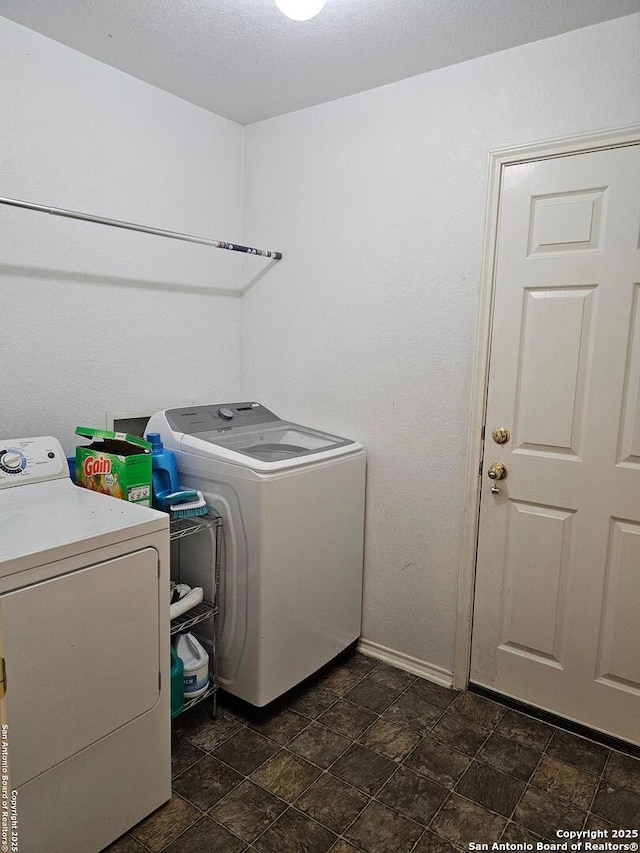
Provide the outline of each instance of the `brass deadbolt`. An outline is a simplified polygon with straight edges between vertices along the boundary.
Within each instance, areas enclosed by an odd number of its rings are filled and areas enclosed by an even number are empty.
[[[492,437],[495,443],[501,445],[507,443],[510,439],[511,436],[510,431],[507,427],[498,427],[492,431]]]

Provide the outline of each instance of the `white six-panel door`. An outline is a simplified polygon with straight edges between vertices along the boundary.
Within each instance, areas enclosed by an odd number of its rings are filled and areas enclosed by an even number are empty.
[[[638,744],[640,739],[640,145],[505,166],[501,189],[473,631],[471,681]],[[492,494],[488,471],[494,461],[506,464],[507,478],[496,482],[500,494]],[[505,445],[494,443],[491,432],[505,426],[512,434]]]

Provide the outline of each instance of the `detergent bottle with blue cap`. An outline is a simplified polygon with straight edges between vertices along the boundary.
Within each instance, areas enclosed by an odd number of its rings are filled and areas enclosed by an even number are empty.
[[[206,514],[207,506],[201,493],[196,490],[181,489],[179,483],[176,457],[173,451],[164,447],[160,433],[151,433],[146,434],[146,439],[151,446],[153,507],[171,512],[172,518],[184,518]]]
[[[160,433],[147,433],[146,440],[151,443],[152,466],[152,484],[154,505],[159,504],[164,500],[164,496],[180,491],[175,453],[171,450],[164,448]]]

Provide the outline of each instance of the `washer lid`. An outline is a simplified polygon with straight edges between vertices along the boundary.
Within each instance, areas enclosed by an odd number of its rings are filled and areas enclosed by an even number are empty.
[[[198,433],[198,438],[248,457],[266,462],[277,462],[289,460],[355,444],[353,441],[287,422],[279,421],[274,424],[264,424],[257,427],[246,427],[224,431],[217,430],[212,432]]]
[[[222,403],[165,410],[164,416],[176,439],[180,449],[198,455],[240,464],[257,472],[268,473],[306,464],[361,450],[362,446],[355,441],[282,420],[259,403],[253,402]]]

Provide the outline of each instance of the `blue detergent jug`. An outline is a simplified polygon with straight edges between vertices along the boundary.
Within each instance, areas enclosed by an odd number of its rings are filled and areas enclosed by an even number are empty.
[[[159,433],[148,433],[145,439],[151,443],[153,504],[155,508],[166,509],[169,505],[197,499],[197,490],[180,490],[175,453],[169,449],[165,449]]]

